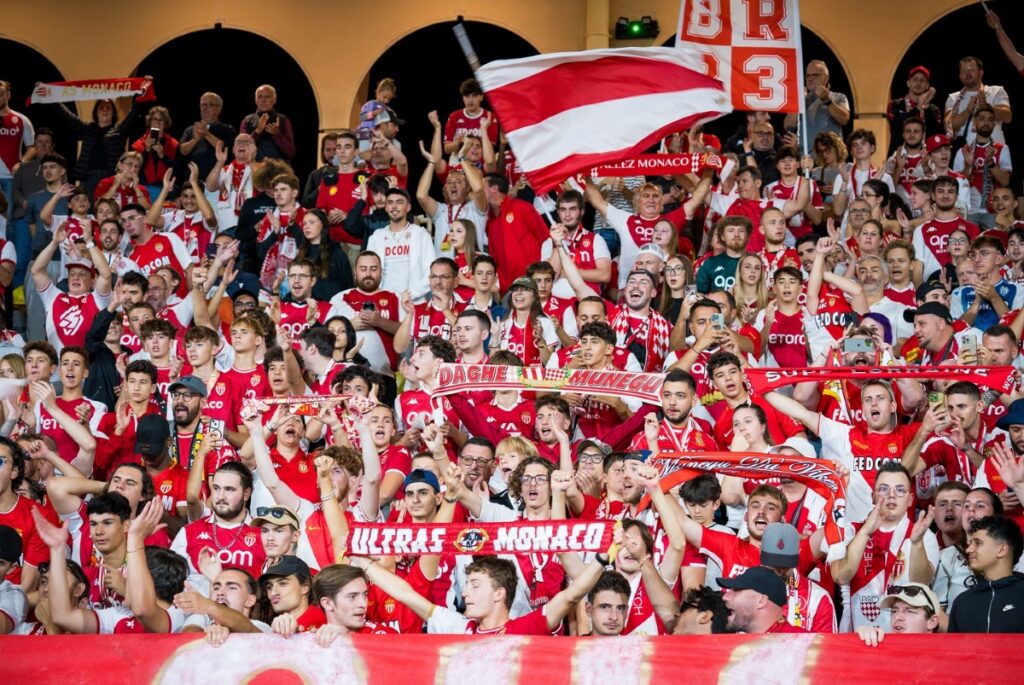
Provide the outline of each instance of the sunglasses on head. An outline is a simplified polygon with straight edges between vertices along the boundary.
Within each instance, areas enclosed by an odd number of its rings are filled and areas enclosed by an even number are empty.
[[[923,596],[928,604],[928,606],[934,613],[936,610],[931,599],[922,587],[909,585],[905,586],[891,586],[888,593],[890,595],[904,595],[907,597],[912,598],[920,596]]]
[[[258,507],[256,511],[257,517],[264,518],[262,517],[284,518],[286,517],[291,518],[293,514],[283,507]]]

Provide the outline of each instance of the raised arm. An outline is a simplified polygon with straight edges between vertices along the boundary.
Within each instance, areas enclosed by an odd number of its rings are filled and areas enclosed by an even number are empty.
[[[31,511],[37,533],[50,550],[50,567],[48,574],[49,605],[52,622],[61,629],[67,632],[77,634],[94,634],[98,632],[99,626],[95,614],[91,611],[72,605],[70,595],[71,588],[68,586],[65,547],[67,536],[67,522],[58,528],[45,518],[38,507],[32,507]]]
[[[66,222],[52,231],[50,242],[43,248],[33,262],[30,270],[33,280],[33,284],[36,290],[41,292],[49,287],[52,281],[47,270],[49,263],[52,259],[59,245],[64,239],[67,222]]]
[[[339,562],[344,557],[349,531],[349,526],[345,513],[337,499],[332,476],[333,469],[339,468],[333,458],[321,453],[314,461],[314,466],[317,474],[318,490],[321,496],[321,506],[332,544],[332,550],[335,562]]]
[[[819,421],[821,416],[818,412],[811,411],[805,407],[799,402],[778,392],[773,390],[764,394],[764,398],[778,411],[798,421],[811,431],[817,434]]]
[[[432,216],[436,213],[438,204],[429,194],[437,163],[435,158],[426,150],[422,141],[419,144],[421,153],[427,163],[421,176],[416,189],[416,198],[421,207],[428,216]]]
[[[277,503],[296,511],[301,503],[301,498],[277,475],[263,431],[274,425],[273,419],[264,427],[262,420],[262,412],[270,408],[253,403],[242,409],[241,416],[243,423],[249,431],[249,441],[245,444],[251,448],[256,471],[260,479],[270,492]]]
[[[174,185],[174,172],[173,168],[168,168],[165,173],[162,180],[162,185],[158,195],[154,200],[148,211],[146,221],[153,227],[154,231],[160,231],[165,227],[165,223],[162,210],[169,194]],[[200,195],[203,193],[196,193]]]
[[[995,32],[999,44],[1007,58],[1011,63],[1016,71],[1020,73],[1024,73],[1024,56],[1018,51],[1002,26],[999,18],[993,11],[987,11],[986,18],[987,23]]]
[[[39,222],[46,227],[51,227],[56,208],[61,200],[70,197],[76,186],[69,184],[64,184],[57,192],[52,195],[42,208],[39,215]]]
[[[582,570],[572,581],[566,589],[558,593],[544,606],[543,611],[549,630],[555,630],[573,607],[588,594],[601,576],[617,551],[617,547],[614,543],[608,551],[605,559],[601,559],[601,555],[597,555],[594,560],[584,566]],[[564,556],[560,554],[560,559]]]
[[[362,491],[358,504],[367,521],[373,521],[377,519],[381,503],[384,498],[381,491],[382,481],[382,468],[379,454],[373,443],[370,429],[361,417],[357,417],[352,421],[360,439],[363,465]],[[388,504],[396,493],[390,492],[387,497]]]
[[[147,565],[145,539],[156,530],[163,513],[163,506],[158,498],[152,498],[144,507],[140,515],[131,521],[127,538],[127,561],[126,603],[130,606],[135,617],[140,620],[150,633],[169,633],[172,626],[167,612],[159,605],[152,576]]]
[[[585,190],[586,199],[602,217],[607,217],[608,203],[601,193],[597,181],[600,179],[592,179],[587,184]]]
[[[348,560],[351,565],[364,569],[369,580],[387,594],[408,608],[424,621],[428,621],[436,606],[410,586],[408,582],[384,568],[373,560],[363,557],[353,557]]]
[[[864,552],[872,534],[878,529],[879,521],[877,508],[873,508],[863,523],[861,527],[848,543],[845,557],[832,561],[829,565],[832,576],[836,583],[842,585],[848,584],[855,574],[863,557]]]
[[[220,175],[223,168],[227,164],[228,150],[223,141],[218,141],[215,150],[216,162],[208,174],[205,181],[206,190],[211,193],[220,191]]]
[[[47,497],[58,515],[66,515],[76,512],[80,508],[83,498],[89,495],[97,495],[101,494],[106,484],[102,482],[88,479],[63,476],[55,476],[46,481]]]

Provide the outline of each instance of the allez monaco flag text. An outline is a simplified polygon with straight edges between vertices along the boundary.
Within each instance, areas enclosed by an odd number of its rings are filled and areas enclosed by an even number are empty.
[[[522,59],[494,61],[475,72],[520,164],[537,193],[544,193],[578,172],[626,158],[644,150],[668,134],[720,116],[733,110],[722,83],[693,69],[700,66],[699,57],[673,48],[621,48],[541,55]]]

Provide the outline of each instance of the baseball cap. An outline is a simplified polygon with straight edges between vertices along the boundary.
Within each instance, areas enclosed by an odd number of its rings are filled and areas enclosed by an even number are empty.
[[[161,455],[166,446],[170,433],[168,421],[158,414],[146,414],[138,420],[136,430],[135,453],[147,456],[154,457]]]
[[[76,259],[69,259],[64,262],[65,270],[69,270],[72,268],[82,268],[88,270],[94,277],[97,272],[94,264],[90,260]]]
[[[810,458],[816,458],[816,452],[810,442],[805,438],[795,436],[789,438],[779,445],[774,446],[769,449],[770,453],[778,454],[781,448],[786,447],[794,450],[803,457]]]
[[[434,489],[435,493],[440,493],[440,484],[435,474],[424,469],[415,469],[406,477],[402,488],[403,492],[411,485],[418,483],[423,483],[428,485]]]
[[[903,313],[904,320],[909,323],[913,323],[916,316],[921,315],[932,315],[940,317],[948,323],[954,322],[948,307],[937,302],[927,302],[915,309],[906,309]]]
[[[308,578],[312,575],[309,566],[302,560],[296,556],[292,555],[283,555],[259,577],[258,583],[261,585],[270,578],[275,577],[284,577],[292,575]]]
[[[206,383],[194,375],[189,375],[181,378],[177,381],[169,386],[168,390],[168,394],[173,393],[177,388],[181,388],[205,398],[207,395],[207,390]]]
[[[600,451],[603,456],[609,455],[612,451],[611,446],[597,439],[588,439],[581,442],[577,447],[577,456],[583,453],[583,451],[589,447],[592,447]]]
[[[250,522],[252,526],[258,527],[265,523],[271,523],[277,525],[288,525],[293,527],[294,529],[299,530],[300,526],[297,515],[289,508],[282,506],[275,506],[271,507],[258,507],[256,510],[257,517]]]
[[[924,75],[926,79],[930,80],[930,70],[920,64],[910,69],[908,75],[908,79],[912,78],[915,74],[920,73]]]
[[[753,590],[764,595],[773,603],[781,607],[785,606],[787,602],[787,591],[785,581],[772,570],[763,566],[750,567],[740,575],[734,578],[719,578],[718,586],[734,590]]]
[[[889,593],[883,598],[879,604],[883,609],[891,609],[897,600],[914,607],[923,607],[931,609],[934,614],[939,606],[938,598],[928,585],[917,583],[909,583],[905,585],[891,587]]]
[[[661,247],[653,243],[647,243],[638,250],[638,255],[648,254],[652,254],[658,257],[663,261],[667,261],[668,256]]]
[[[525,288],[531,290],[536,294],[538,291],[536,284],[531,277],[519,277],[513,281],[509,288],[509,292],[517,288]]]
[[[763,534],[760,549],[760,560],[762,565],[785,568],[796,568],[799,561],[799,552],[800,536],[795,527],[785,522],[776,522],[768,525]]]
[[[926,149],[929,154],[944,146],[951,146],[952,142],[949,136],[942,134],[937,134],[927,138],[926,143]]]
[[[235,293],[230,296],[233,302],[239,297],[243,295],[247,295],[259,301],[259,294],[253,291],[246,288],[239,288]]]
[[[20,561],[23,549],[22,540],[19,534],[14,528],[4,525],[0,525],[0,560],[15,563]]]
[[[405,124],[404,120],[398,118],[393,109],[389,107],[385,107],[383,111],[374,118],[373,125],[377,126],[381,124],[390,122],[400,126]]]
[[[650,451],[644,450],[637,450],[635,451],[630,451],[622,453],[624,461],[635,460],[644,463],[650,456]]]
[[[627,276],[627,280],[634,275],[641,275],[645,276],[650,279],[653,285],[656,286],[658,285],[658,281],[656,276],[651,271],[644,269],[632,269]]]
[[[996,424],[998,428],[1006,430],[1012,425],[1024,425],[1024,398],[1013,401],[1009,406],[1006,412],[998,419]]]
[[[915,292],[915,297],[917,301],[924,301],[929,293],[935,291],[941,291],[945,292],[945,285],[944,287],[940,281],[928,281],[918,286]]]

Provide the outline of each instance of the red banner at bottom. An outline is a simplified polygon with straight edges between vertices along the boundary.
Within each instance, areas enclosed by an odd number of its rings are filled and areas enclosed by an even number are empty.
[[[338,639],[328,648],[319,647],[310,634],[285,639],[274,635],[232,635],[223,647],[210,647],[201,637],[184,635],[0,637],[0,682],[68,685],[102,682],[147,683],[177,685],[188,683],[248,683],[252,685],[442,683],[449,685],[578,684],[636,685],[667,682],[789,683],[914,682],[1019,683],[1024,663],[1024,637],[1011,635],[888,635],[881,646],[868,648],[855,635],[762,635],[586,638],[544,637],[486,637],[431,635],[376,636],[362,635]]]

